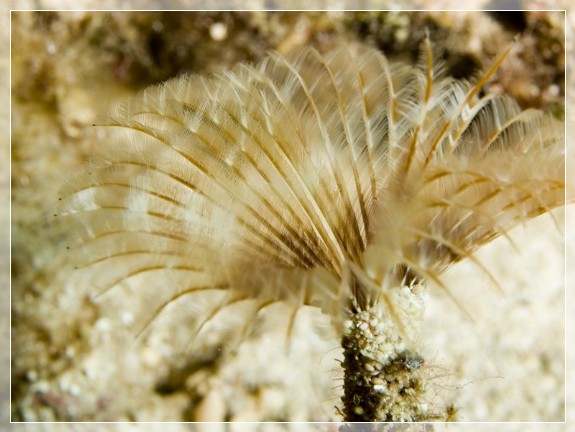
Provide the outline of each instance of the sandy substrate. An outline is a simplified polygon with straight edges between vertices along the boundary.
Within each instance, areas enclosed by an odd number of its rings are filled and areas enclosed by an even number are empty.
[[[122,16],[107,24],[122,32],[117,38],[101,33],[101,23],[79,11],[75,16],[56,20],[46,38],[27,16],[13,20],[12,36],[30,49],[12,57],[12,153],[12,303],[6,283],[0,293],[1,314],[0,330],[3,340],[9,341],[8,307],[12,307],[12,364],[10,376],[8,350],[2,350],[1,418],[22,421],[336,421],[341,388],[340,349],[326,318],[313,308],[303,310],[295,328],[293,348],[286,357],[281,307],[269,312],[264,331],[253,335],[231,355],[223,355],[218,340],[207,340],[183,357],[180,349],[186,342],[185,324],[164,320],[134,343],[129,329],[134,317],[122,313],[122,299],[101,303],[91,300],[87,282],[72,272],[64,250],[67,239],[66,227],[55,227],[52,222],[56,194],[68,172],[74,172],[96,149],[100,133],[90,126],[94,117],[119,98],[175,72],[167,59],[156,59],[155,68],[131,26],[146,26],[151,17],[133,21]],[[459,421],[561,422],[574,415],[573,398],[565,400],[565,358],[574,365],[573,350],[565,346],[565,319],[568,325],[568,340],[573,340],[575,323],[573,274],[568,273],[565,287],[565,243],[569,263],[575,259],[575,230],[563,227],[575,227],[575,210],[572,206],[541,217],[512,232],[516,250],[502,238],[480,250],[477,256],[500,282],[501,293],[477,267],[463,261],[448,272],[448,284],[468,310],[469,317],[437,288],[430,287],[421,348],[434,375],[429,407],[453,404]],[[328,47],[342,25],[335,14],[331,23],[306,17],[281,22],[282,36],[273,36],[274,23],[261,14],[244,18],[233,40],[212,63],[188,62],[166,38],[164,47],[178,60],[178,67],[212,73],[240,60],[256,60],[270,48],[285,50],[309,41]],[[213,25],[226,17],[216,15],[197,21],[208,40],[197,51],[208,58],[218,53],[222,29]],[[0,212],[0,270],[3,282],[8,279],[9,243],[7,212]],[[523,86],[512,86],[503,78],[497,85],[513,89],[529,103],[557,110],[552,90],[530,97]],[[0,184],[3,209],[8,207],[9,138],[4,132],[0,156],[2,171]],[[105,430],[99,425],[13,425],[7,430],[26,431]],[[255,430],[256,425],[171,425],[169,430]],[[0,72],[8,73],[8,17],[3,9]],[[565,425],[509,425],[505,431],[568,430]],[[76,31],[89,24],[97,46],[78,44]],[[153,425],[106,425],[106,430],[136,431],[155,430]],[[7,104],[1,105],[0,130],[9,130]],[[462,425],[461,430],[497,430],[497,425]],[[336,430],[335,425],[304,425],[311,430]],[[323,25],[329,27],[326,37],[312,36]],[[458,425],[436,425],[435,430],[459,430]],[[396,32],[401,32],[404,18],[396,16]],[[575,109],[568,110],[569,127],[573,128]],[[286,430],[291,426],[270,425],[266,430]],[[7,101],[8,83],[2,82],[2,94]],[[188,48],[201,44],[199,39],[190,38]],[[249,41],[255,34],[264,36],[254,44]],[[457,25],[444,24],[455,32]]]

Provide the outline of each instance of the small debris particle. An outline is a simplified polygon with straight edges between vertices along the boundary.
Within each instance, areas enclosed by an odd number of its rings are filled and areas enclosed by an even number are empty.
[[[218,22],[211,25],[209,30],[211,38],[216,41],[221,41],[226,39],[227,38],[228,30],[226,25],[220,22]]]

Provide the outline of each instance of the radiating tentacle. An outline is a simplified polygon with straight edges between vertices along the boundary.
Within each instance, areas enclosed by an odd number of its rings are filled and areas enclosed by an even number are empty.
[[[453,263],[471,256],[477,248],[499,236],[506,236],[515,225],[564,204],[565,182],[562,125],[535,110],[523,111],[508,96],[479,93],[509,53],[506,47],[484,74],[469,84],[446,77],[427,39],[417,67],[391,62],[374,48],[349,44],[323,55],[309,47],[286,57],[273,54],[256,66],[243,65],[209,78],[187,75],[148,89],[123,103],[98,122],[115,134],[101,160],[63,188],[60,196],[63,216],[77,218],[84,225],[75,242],[78,272],[84,272],[103,294],[119,286],[133,288],[133,296],[160,290],[149,306],[145,329],[174,303],[193,302],[199,293],[213,291],[224,296],[210,306],[195,330],[198,334],[207,323],[243,302],[254,303],[243,312],[252,319],[275,302],[286,302],[292,310],[287,330],[290,337],[301,305],[316,305],[332,317],[338,331],[348,311],[380,302],[399,323],[402,312],[395,310],[387,291],[426,277],[449,292],[440,275]]]

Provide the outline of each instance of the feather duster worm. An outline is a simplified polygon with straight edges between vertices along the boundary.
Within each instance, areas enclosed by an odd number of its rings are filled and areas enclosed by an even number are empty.
[[[183,76],[146,90],[120,106],[99,124],[121,128],[124,136],[110,147],[105,161],[62,190],[63,213],[82,219],[84,229],[76,251],[82,270],[104,293],[120,285],[138,286],[140,295],[152,297],[153,310],[147,317],[149,324],[170,305],[181,302],[192,306],[207,291],[219,300],[200,313],[192,333],[197,333],[221,311],[240,303],[248,304],[253,318],[270,305],[280,301],[292,306],[292,324],[301,305],[315,305],[330,315],[344,347],[344,415],[347,420],[428,420],[424,411],[404,397],[418,392],[419,383],[408,377],[423,361],[409,346],[421,317],[420,283],[429,278],[442,286],[441,273],[452,263],[471,256],[478,247],[507,232],[516,225],[565,203],[563,125],[535,109],[522,111],[514,101],[504,95],[480,95],[480,91],[509,52],[508,48],[473,85],[446,77],[434,62],[428,41],[418,67],[390,63],[383,54],[367,46],[345,45],[323,56],[313,49],[305,49],[286,58],[274,53],[257,66],[242,65],[213,77]]]

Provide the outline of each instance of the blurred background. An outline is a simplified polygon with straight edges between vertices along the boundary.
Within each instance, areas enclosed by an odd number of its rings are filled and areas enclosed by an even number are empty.
[[[251,11],[174,12],[169,9],[192,9],[193,2],[34,1],[3,5],[0,30],[2,56],[1,71],[12,80],[3,82],[2,93],[6,100],[11,89],[11,117],[6,103],[2,105],[1,128],[6,133],[11,126],[11,155],[7,133],[3,134],[1,194],[5,210],[10,189],[11,232],[2,229],[2,280],[8,280],[9,238],[11,247],[11,296],[6,283],[0,291],[2,340],[11,340],[11,352],[2,349],[1,419],[27,422],[222,421],[337,421],[341,381],[339,345],[319,311],[306,308],[295,330],[296,345],[288,357],[284,352],[282,325],[271,320],[267,330],[248,339],[232,357],[222,357],[218,348],[196,347],[184,356],[172,344],[176,331],[185,337],[185,328],[167,320],[133,344],[128,329],[133,318],[122,313],[122,300],[100,304],[89,296],[89,282],[76,277],[65,253],[68,231],[53,224],[58,188],[96,152],[104,134],[92,126],[94,119],[123,97],[182,73],[216,74],[240,62],[258,62],[270,49],[285,53],[309,44],[324,52],[342,42],[358,40],[378,47],[391,59],[414,63],[418,57],[421,42],[428,30],[436,54],[445,60],[447,73],[461,79],[472,79],[500,50],[516,38],[515,48],[486,90],[511,94],[523,107],[544,109],[573,126],[573,15],[546,11],[549,7],[568,9],[567,2],[533,1],[466,1],[466,7],[477,11],[406,11],[410,9],[456,9],[458,2],[402,1],[318,2],[317,7],[332,11],[272,11],[286,6],[280,1],[253,1],[241,6]],[[542,216],[511,233],[520,253],[501,238],[479,251],[478,256],[501,283],[505,293],[502,297],[481,272],[464,261],[450,271],[448,284],[473,312],[472,322],[439,290],[431,287],[422,341],[423,353],[436,375],[428,406],[454,405],[460,421],[527,421],[562,422],[565,418],[565,262],[565,224],[574,226],[573,208]],[[64,430],[61,425],[11,425],[9,430]],[[213,1],[210,8],[233,9],[232,1]],[[567,255],[574,259],[572,228],[567,239]],[[108,425],[122,431],[146,425]],[[192,430],[192,425],[174,424],[171,430]],[[1,211],[2,225],[8,227],[8,211]],[[295,9],[309,5],[295,0],[289,7]],[[478,9],[509,9],[505,12],[483,12]],[[375,10],[344,12],[349,7]],[[122,10],[137,7],[148,12]],[[9,7],[29,10],[9,12]],[[573,312],[567,318],[572,329]],[[565,64],[565,49],[571,52]]]

